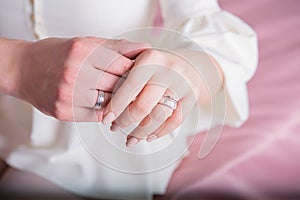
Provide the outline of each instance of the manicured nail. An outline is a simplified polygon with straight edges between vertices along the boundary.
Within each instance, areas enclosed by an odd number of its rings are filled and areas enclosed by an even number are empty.
[[[126,143],[127,148],[128,147],[131,147],[137,144],[138,143],[138,139],[134,137],[132,137],[128,139]]]
[[[112,124],[112,126],[110,128],[111,131],[115,132],[120,130],[120,127],[118,125],[114,124]]]
[[[114,121],[115,116],[113,112],[110,112],[106,114],[103,119],[103,124],[106,125],[113,123],[111,122]]]
[[[151,142],[157,139],[158,137],[155,135],[151,135],[147,137],[146,140],[147,142]]]

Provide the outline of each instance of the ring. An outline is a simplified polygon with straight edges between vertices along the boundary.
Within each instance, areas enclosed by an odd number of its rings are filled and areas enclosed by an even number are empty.
[[[103,91],[99,90],[98,91],[98,96],[95,104],[94,107],[95,110],[99,110],[101,107],[101,105],[104,101],[105,97],[105,93]]]
[[[158,104],[160,104],[170,108],[170,109],[175,110],[177,106],[178,101],[174,98],[173,98],[170,96],[163,96],[161,100],[160,100]]]

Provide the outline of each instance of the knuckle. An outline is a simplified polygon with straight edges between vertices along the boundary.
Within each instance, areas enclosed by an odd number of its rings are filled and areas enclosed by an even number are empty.
[[[159,55],[159,50],[153,49],[147,49],[149,50],[145,50],[144,53],[147,55],[152,57],[153,55],[154,57]]]
[[[66,108],[62,103],[58,102],[56,102],[54,106],[53,112],[52,115],[53,117],[59,120],[66,121],[70,121],[71,119],[71,114],[69,113],[71,113],[70,109]]]
[[[83,53],[85,53],[89,51],[90,49],[96,45],[96,43],[92,40],[88,38],[84,37],[74,37],[69,40],[69,46],[68,53],[69,51],[69,56],[79,56]]]
[[[86,38],[79,37],[75,37],[71,39],[70,40],[70,50],[71,52],[82,48],[83,44],[83,42],[85,39]]]
[[[117,73],[121,74],[121,75],[127,71],[128,71],[128,70],[132,65],[132,61],[122,56],[121,56],[117,59],[116,63],[118,66]]]
[[[71,75],[72,79],[76,75],[80,68],[82,64],[82,60],[83,62],[86,57],[88,52],[88,49],[84,41],[88,39],[82,38],[73,38],[69,41],[70,43],[66,50],[66,55],[62,64],[63,78],[66,78],[68,81],[68,79]]]
[[[91,36],[87,36],[82,39],[85,39],[89,41],[98,42],[104,41],[102,40],[104,39],[97,37]]]
[[[125,39],[119,39],[114,42],[115,50],[116,52],[120,52],[121,51],[121,47],[127,42]]]
[[[169,56],[172,55],[172,54],[159,50],[153,49],[147,49],[140,54],[139,59],[142,59],[143,63],[146,64],[156,64],[161,65],[166,67],[170,67],[172,68],[177,63],[178,65],[176,58],[175,60],[173,56]],[[166,56],[167,54],[168,56]]]
[[[143,56],[148,58],[151,59],[156,58],[156,59],[161,57],[161,52],[158,50],[152,49],[149,49],[145,50],[142,54]]]
[[[128,43],[129,41],[125,39],[118,39],[117,42],[118,46],[120,46]]]
[[[65,103],[72,102],[72,92],[70,91],[73,91],[69,89],[69,87],[64,84],[60,84],[58,88],[57,87],[56,98],[55,104],[54,102],[55,107],[60,107],[61,105],[61,103]]]
[[[61,81],[67,85],[69,85],[73,86],[75,82],[77,74],[77,71],[75,67],[69,66],[65,66],[62,74],[61,77],[62,80]]]

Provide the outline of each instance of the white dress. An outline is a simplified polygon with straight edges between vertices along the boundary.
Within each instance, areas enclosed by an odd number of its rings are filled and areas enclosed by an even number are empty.
[[[1,0],[0,5],[0,36],[5,37],[29,40],[36,40],[36,35],[40,39],[51,37],[66,37],[83,36],[114,37],[126,36],[123,32],[140,28],[153,26],[157,20],[157,14],[160,10],[163,21],[163,26],[188,36],[206,51],[215,57],[220,64],[225,77],[225,86],[218,94],[210,105],[205,105],[192,113],[182,126],[171,134],[152,143],[142,142],[129,150],[125,146],[125,134],[111,133],[106,126],[96,123],[70,123],[62,122],[41,113],[30,105],[26,103],[9,96],[0,95],[0,155],[11,166],[37,174],[70,191],[85,196],[105,198],[143,199],[151,198],[152,194],[163,194],[172,174],[186,153],[185,149],[189,145],[186,139],[189,132],[189,127],[193,126],[199,131],[224,122],[231,126],[240,126],[248,117],[248,100],[246,84],[255,72],[257,61],[257,45],[256,36],[252,29],[239,19],[219,8],[217,1],[197,0],[109,0],[55,0],[47,1],[43,0],[35,1],[33,5],[30,0]],[[191,46],[182,41],[181,47],[192,48]],[[201,125],[195,126],[195,119],[201,121]]]

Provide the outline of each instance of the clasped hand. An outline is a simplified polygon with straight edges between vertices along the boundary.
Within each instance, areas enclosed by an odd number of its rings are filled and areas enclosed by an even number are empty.
[[[209,93],[200,72],[190,63],[181,56],[180,51],[171,52],[163,50],[147,49],[138,55],[135,61],[134,65],[123,84],[118,89],[105,109],[104,114],[103,123],[108,124],[112,123],[111,130],[116,131],[123,129],[136,123],[139,123],[134,130],[127,136],[127,146],[132,146],[136,144],[141,140],[145,139],[150,142],[163,136],[171,132],[183,123],[184,120],[194,107],[198,101],[200,93]],[[206,99],[208,95],[206,94],[202,96]]]
[[[131,146],[144,139],[150,142],[171,132],[179,126],[197,103],[207,101],[210,96],[201,72],[183,57],[180,50],[172,52],[150,48],[148,43],[136,43],[123,40],[113,40],[89,37],[85,38],[62,39],[52,38],[24,45],[25,49],[23,56],[22,69],[19,75],[18,92],[15,96],[27,101],[46,114],[64,121],[101,121],[105,124],[111,124],[111,130],[116,131],[138,123],[136,127],[127,137],[127,146]],[[100,90],[103,91],[105,98],[100,110],[93,109]],[[194,57],[201,57],[204,53],[183,50]]]

